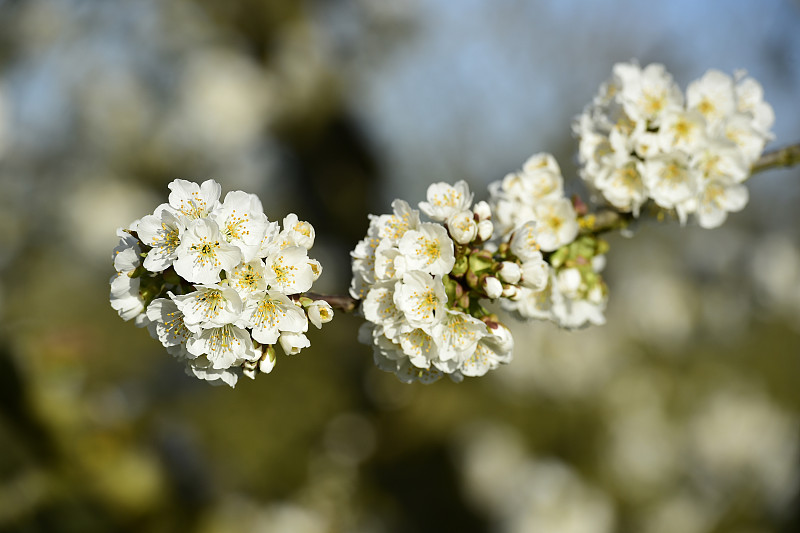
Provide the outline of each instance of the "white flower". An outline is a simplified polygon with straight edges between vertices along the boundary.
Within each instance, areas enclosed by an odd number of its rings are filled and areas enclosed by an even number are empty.
[[[217,327],[235,322],[240,316],[242,312],[242,300],[236,291],[232,288],[219,285],[196,285],[197,290],[188,294],[176,296],[171,296],[178,308],[184,314],[184,322],[189,329],[196,333],[201,329]]]
[[[490,240],[494,231],[494,226],[491,220],[481,220],[477,225],[478,238],[482,241]]]
[[[619,96],[627,115],[636,121],[649,121],[657,126],[664,114],[671,110],[680,108],[683,103],[683,98],[680,90],[674,82],[671,76],[662,64],[650,64],[642,70],[638,65],[627,63],[615,64],[613,70],[614,74],[620,82],[621,88]]]
[[[286,355],[297,355],[302,349],[310,346],[310,342],[304,333],[288,332],[282,332],[279,339],[280,345]]]
[[[416,328],[424,328],[432,326],[443,318],[447,297],[445,293],[445,289],[440,277],[436,276],[432,277],[424,272],[416,271],[404,273],[402,281],[397,283],[394,294],[395,307],[404,313],[405,320],[412,326]]]
[[[190,354],[197,356],[205,355],[213,369],[227,369],[231,367],[240,365],[245,360],[255,360],[259,358],[261,353],[255,349],[250,334],[244,329],[231,324],[227,324],[220,326],[202,330],[191,337],[187,340],[187,349]]]
[[[144,302],[139,293],[140,282],[139,278],[133,279],[126,273],[120,272],[111,278],[110,283],[111,287],[110,294],[110,304],[123,320],[128,321],[136,318],[145,311]]]
[[[497,273],[499,278],[505,283],[514,284],[518,283],[522,274],[521,266],[516,263],[508,261],[501,262],[500,268]]]
[[[420,224],[419,211],[412,209],[408,203],[399,199],[392,201],[393,214],[389,215],[382,215],[375,218],[377,226],[377,235],[382,239],[386,239],[392,244],[396,244],[408,230],[413,230],[418,229]]]
[[[511,252],[523,261],[532,258],[541,257],[540,248],[537,238],[538,237],[537,222],[531,220],[515,229],[512,237],[510,241],[510,248]]]
[[[411,364],[418,368],[422,368],[427,369],[431,367],[431,363],[435,360],[439,363],[438,354],[438,349],[432,337],[422,329],[413,329],[412,331],[400,334],[396,340],[400,345],[404,354],[407,356]]]
[[[430,185],[427,191],[427,201],[420,202],[419,207],[424,213],[434,220],[444,222],[451,214],[465,209],[469,209],[472,203],[473,197],[469,190],[467,183],[463,180],[451,185],[441,182]]]
[[[691,163],[692,167],[698,170],[705,180],[721,179],[726,180],[731,180],[738,183],[745,181],[749,174],[749,167],[742,156],[741,152],[731,143],[722,141],[712,141],[700,147],[693,153]]]
[[[225,270],[230,270],[241,261],[241,252],[238,248],[226,242],[222,236],[216,223],[209,219],[200,218],[190,222],[186,230],[181,237],[181,241],[176,251],[177,257],[174,266],[176,273],[187,281],[194,283],[212,284],[220,281],[220,271]]]
[[[207,180],[200,184],[184,180],[178,179],[171,182],[167,187],[172,191],[169,195],[169,205],[177,211],[184,219],[186,224],[192,220],[207,217],[212,211],[218,207],[221,187],[215,180]]]
[[[140,279],[130,277],[141,264],[141,249],[136,238],[120,228],[116,231],[120,239],[118,246],[114,248],[112,256],[116,273],[110,280],[110,304],[123,320],[127,321],[137,319],[137,326],[146,325],[141,321],[147,316],[143,314],[145,309],[143,300],[140,294]]]
[[[278,238],[280,244],[280,248],[285,248],[289,246],[300,246],[308,250],[313,246],[315,239],[315,231],[312,225],[305,221],[300,221],[296,214],[291,213],[284,218],[282,225],[283,229]]]
[[[669,155],[665,155],[648,159],[644,165],[643,180],[655,202],[660,206],[668,209],[677,207],[683,202],[694,197],[698,186],[698,173],[689,167],[689,162],[687,156],[681,152],[674,152]]]
[[[752,119],[749,115],[738,113],[734,113],[720,122],[719,127],[721,136],[735,144],[746,162],[748,166],[756,161],[760,156],[766,143],[767,138],[754,127]]]
[[[524,260],[521,267],[521,275],[520,286],[537,291],[543,290],[547,285],[549,273],[549,267],[540,252],[537,253]]]
[[[487,329],[485,324],[479,320],[462,312],[447,309],[444,317],[436,322],[432,329],[431,334],[439,350],[439,357],[443,362],[452,359],[461,362],[474,351],[479,340],[487,335]]]
[[[314,274],[310,264],[308,263],[307,250],[300,246],[289,246],[271,254],[266,259],[266,272],[265,279],[271,289],[278,290],[286,294],[298,294],[308,291],[312,286],[314,279]]]
[[[405,233],[398,243],[399,250],[405,256],[406,266],[409,270],[420,270],[433,275],[446,275],[452,270],[455,260],[453,242],[448,235],[446,230],[440,224],[422,223],[418,230],[410,230]]]
[[[381,328],[380,333],[384,334],[388,339],[394,339],[400,332],[409,332],[413,327],[405,321],[405,314],[394,304],[394,283],[378,283],[371,287],[362,303],[362,311],[366,320]]]
[[[736,85],[735,90],[737,101],[737,111],[744,113],[749,113],[752,117],[752,126],[769,140],[773,137],[770,130],[774,122],[775,117],[774,112],[771,106],[763,100],[763,90],[760,84],[752,78],[743,76],[747,75],[742,72],[737,74],[737,78],[740,78]]]
[[[243,311],[241,325],[252,329],[252,337],[261,344],[269,345],[275,343],[283,332],[301,333],[307,331],[308,326],[306,315],[301,308],[293,302],[283,293],[269,290],[256,293],[249,299]]]
[[[461,244],[466,244],[474,240],[478,233],[478,227],[475,221],[473,213],[470,209],[454,212],[447,220],[447,224],[450,234],[455,242]]]
[[[639,159],[624,155],[613,159],[613,163],[605,166],[597,173],[596,186],[611,205],[625,212],[632,212],[634,216],[638,216],[640,208],[648,198],[647,190],[642,179],[643,164]]]
[[[473,207],[473,212],[477,217],[479,221],[485,220],[491,218],[492,214],[491,208],[489,204],[485,201],[478,201]]]
[[[729,181],[717,180],[711,180],[704,183],[703,191],[700,196],[697,210],[695,214],[699,225],[704,228],[714,228],[719,226],[725,221],[728,212],[740,211],[747,203],[749,196],[747,188],[743,185]]]
[[[255,259],[249,262],[239,264],[226,273],[226,279],[229,286],[237,291],[244,300],[255,292],[264,290],[268,287],[265,279],[266,273],[266,269],[264,263],[261,259]]]
[[[323,323],[326,323],[331,321],[333,317],[333,310],[331,304],[324,300],[316,300],[307,306],[306,311],[308,318],[315,327],[321,329]]]
[[[475,377],[485,375],[488,371],[496,369],[501,364],[506,364],[511,361],[514,343],[510,331],[503,325],[496,323],[491,323],[488,328],[489,335],[479,341],[473,354],[462,363],[459,369],[464,376]]]
[[[502,283],[495,277],[491,276],[487,276],[483,282],[482,287],[486,294],[489,299],[497,299],[502,295],[503,289]]]
[[[557,200],[549,200],[541,202],[534,207],[534,215],[537,222],[536,229],[536,239],[542,251],[553,251],[573,241],[577,235],[579,228],[575,211],[569,199],[562,198]]]
[[[715,69],[711,69],[705,73],[703,77],[689,84],[686,93],[688,110],[696,109],[703,115],[708,123],[712,127],[736,110],[736,99],[733,81],[731,77]]]
[[[169,353],[181,359],[189,356],[186,347],[186,342],[192,335],[191,331],[184,325],[184,316],[172,299],[168,298],[159,298],[151,302],[146,311],[148,318],[151,322],[148,326],[151,336],[159,340]]]
[[[242,251],[243,262],[248,262],[255,258],[259,252],[264,238],[267,232],[269,222],[263,211],[261,203],[257,196],[240,191],[232,191],[227,194],[221,207],[211,212],[211,217],[217,224],[223,237],[227,242],[236,246]]]
[[[184,227],[182,223],[168,204],[163,204],[155,210],[154,214],[143,217],[138,225],[137,233],[140,240],[151,248],[144,260],[144,267],[151,272],[160,272],[170,267],[177,257],[177,250]]]
[[[210,360],[204,356],[200,356],[193,359],[187,359],[185,371],[190,376],[207,381],[214,386],[220,383],[224,383],[233,388],[238,380],[238,374],[229,368],[215,368]]]
[[[657,134],[659,144],[664,151],[669,151],[673,149],[679,149],[690,152],[706,141],[707,134],[706,121],[703,115],[697,110],[684,111],[676,110],[665,115]]]

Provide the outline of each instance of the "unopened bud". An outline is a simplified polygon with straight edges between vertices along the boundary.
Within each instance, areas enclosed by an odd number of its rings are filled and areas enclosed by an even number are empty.
[[[503,289],[502,296],[511,300],[515,300],[519,297],[520,291],[519,287],[515,285],[506,285]]]
[[[493,223],[489,220],[483,220],[478,223],[477,228],[478,232],[478,236],[480,240],[485,241],[490,239],[493,233]]]
[[[516,263],[508,261],[503,261],[497,273],[499,278],[506,283],[514,284],[518,283],[521,277],[521,267]]]
[[[495,277],[491,276],[487,276],[483,282],[483,288],[488,298],[493,299],[499,298],[502,295],[503,289],[502,283]]]
[[[463,210],[455,213],[448,218],[447,223],[450,234],[454,241],[460,244],[466,244],[472,241],[477,234],[478,230],[477,226],[474,220],[472,212],[468,210]]]
[[[479,221],[487,220],[487,219],[491,218],[491,209],[488,203],[484,201],[480,201],[473,206],[473,213],[477,216]]]

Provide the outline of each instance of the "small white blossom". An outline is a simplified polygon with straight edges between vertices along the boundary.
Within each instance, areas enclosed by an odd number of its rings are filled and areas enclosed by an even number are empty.
[[[151,248],[144,260],[143,264],[146,269],[153,272],[160,272],[170,267],[177,257],[177,249],[181,239],[181,235],[185,227],[173,210],[168,204],[163,204],[155,210],[154,214],[143,217],[138,225],[137,232],[139,239]]]
[[[191,220],[205,218],[219,205],[219,199],[221,192],[221,186],[213,180],[207,180],[200,184],[181,179],[172,181],[168,186],[171,191],[169,195],[169,204],[187,223]]]
[[[307,251],[303,246],[289,246],[273,253],[265,259],[266,269],[265,280],[271,289],[275,289],[287,294],[298,294],[309,290],[313,284],[314,276],[311,266],[308,262]]]
[[[427,192],[427,201],[419,203],[419,209],[433,220],[443,222],[454,213],[468,208],[472,205],[473,196],[470,192],[467,184],[462,180],[453,185],[441,182],[430,185]]]
[[[302,349],[310,346],[310,342],[304,333],[288,332],[282,332],[279,339],[280,345],[286,355],[297,355]]]
[[[188,281],[195,283],[213,284],[220,281],[220,271],[229,270],[236,266],[241,260],[241,251],[224,240],[216,223],[210,219],[199,218],[190,222],[182,236],[180,244],[176,250],[177,258],[174,263],[174,268],[177,274]]]
[[[428,223],[422,223],[418,230],[410,230],[405,233],[398,243],[399,250],[405,257],[406,267],[410,270],[420,270],[433,275],[445,275],[452,270],[455,260],[453,243],[443,226],[438,224]]]
[[[321,329],[323,323],[326,323],[331,321],[333,317],[333,310],[331,305],[327,301],[321,300],[317,300],[309,304],[306,310],[309,320],[316,328]]]
[[[254,195],[239,191],[232,191],[227,194],[221,207],[211,213],[211,217],[217,224],[224,239],[229,243],[237,247],[241,251],[244,262],[248,262],[255,258],[260,250],[264,238],[269,227],[268,219],[264,213],[260,200]]]
[[[447,221],[449,232],[454,241],[459,244],[466,244],[474,240],[478,233],[478,226],[474,219],[473,212],[468,209],[452,213]]]

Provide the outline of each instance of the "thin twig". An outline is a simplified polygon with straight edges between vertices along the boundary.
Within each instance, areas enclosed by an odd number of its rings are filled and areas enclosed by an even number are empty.
[[[789,167],[800,163],[800,143],[792,145],[763,154],[751,167],[751,174],[753,174],[774,168]]]
[[[309,292],[302,295],[313,300],[323,300],[327,302],[335,309],[337,309],[347,313],[353,312],[360,302],[348,295],[325,295]]]

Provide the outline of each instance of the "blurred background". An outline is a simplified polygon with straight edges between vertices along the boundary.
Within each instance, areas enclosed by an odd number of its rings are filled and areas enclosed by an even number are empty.
[[[271,221],[294,212],[317,227],[317,242],[311,254],[326,266],[318,290],[344,294],[349,282],[349,251],[366,232],[368,213],[387,213],[395,196],[416,205],[431,182],[465,179],[482,200],[487,186],[540,150],[555,153],[571,191],[579,192],[570,124],[619,61],[663,62],[683,88],[710,68],[745,69],[761,83],[776,113],[774,148],[800,140],[800,2],[787,0],[690,2],[470,0],[131,0],[0,0],[0,530],[26,532],[317,532],[785,533],[800,531],[800,384],[800,169],[770,171],[750,182],[751,203],[718,230],[643,223],[632,240],[613,235],[606,273],[611,290],[607,326],[568,333],[541,323],[513,324],[517,347],[513,363],[481,379],[408,386],[372,367],[371,350],[355,341],[360,319],[339,313],[298,357],[280,356],[274,372],[228,389],[191,379],[148,333],[122,321],[107,303],[114,232],[166,200],[168,181],[218,179],[224,190],[241,189],[258,194]]]

